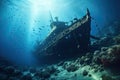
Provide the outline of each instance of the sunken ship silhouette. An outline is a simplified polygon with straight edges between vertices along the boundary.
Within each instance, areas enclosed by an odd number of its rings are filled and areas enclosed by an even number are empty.
[[[44,41],[38,46],[37,45],[37,50],[35,52],[36,55],[40,60],[48,62],[56,62],[56,61],[68,59],[77,57],[81,55],[83,54],[81,53],[87,53],[85,52],[89,51],[90,47],[90,37],[93,37],[90,35],[91,27],[91,18],[89,10],[87,8],[87,12],[83,18],[79,19],[75,18],[73,22],[69,25],[65,25],[67,24],[64,22],[58,21],[58,18],[56,18],[56,21],[52,21],[50,25],[52,30],[51,31],[50,33]]]

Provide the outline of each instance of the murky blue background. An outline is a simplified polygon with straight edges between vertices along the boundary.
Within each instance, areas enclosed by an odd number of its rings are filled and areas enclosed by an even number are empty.
[[[81,18],[86,12],[86,8],[89,8],[91,13],[91,16],[95,19],[93,20],[92,21],[92,29],[91,34],[96,35],[100,34],[97,29],[96,24],[98,25],[99,29],[103,27],[108,23],[113,20],[120,18],[119,14],[120,14],[119,0],[96,0],[98,1],[92,0],[0,0],[0,56],[2,56],[3,57],[11,62],[19,64],[31,64],[35,63],[35,59],[32,53],[32,52],[34,49],[34,45],[37,44],[37,41],[43,41],[44,39],[47,35],[50,30],[49,26],[50,16],[50,11],[53,17],[58,16],[59,18],[59,20],[68,22],[74,18],[75,17]]]

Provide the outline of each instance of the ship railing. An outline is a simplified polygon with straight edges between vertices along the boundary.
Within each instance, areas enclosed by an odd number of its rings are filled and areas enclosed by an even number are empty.
[[[39,53],[43,51],[46,51],[50,46],[55,45],[55,43],[59,40],[63,38],[61,37],[63,37],[71,32],[79,27],[83,24],[87,22],[89,20],[90,16],[89,15],[85,15],[80,21],[80,18],[77,22],[76,20],[76,23],[72,25],[67,29],[62,32],[57,36],[53,38],[53,40],[48,43],[46,44],[48,45],[44,45],[48,47],[43,48]]]

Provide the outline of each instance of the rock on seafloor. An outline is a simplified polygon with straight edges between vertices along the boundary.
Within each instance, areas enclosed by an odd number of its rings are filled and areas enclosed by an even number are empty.
[[[22,67],[11,65],[0,64],[0,80],[120,80],[120,46],[119,41],[120,37],[119,35],[114,37],[109,38],[106,40],[106,38],[101,38],[105,40],[101,41],[103,40],[98,41],[92,45],[99,45],[102,46],[97,49],[97,50],[90,52],[89,52],[82,56],[77,58],[77,59],[69,61],[62,61],[57,64],[50,65],[43,67],[38,67],[40,66],[34,67],[30,66],[32,67],[25,66]],[[103,42],[108,40],[110,39],[112,40],[109,40],[114,42],[110,44],[105,44],[110,42]],[[100,43],[97,43],[98,42]]]

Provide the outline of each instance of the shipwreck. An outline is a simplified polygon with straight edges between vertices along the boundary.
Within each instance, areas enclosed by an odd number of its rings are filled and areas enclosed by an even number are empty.
[[[46,62],[55,62],[61,60],[69,59],[74,58],[77,56],[79,56],[83,53],[85,53],[89,51],[90,47],[90,42],[91,44],[90,37],[94,37],[90,35],[91,27],[91,18],[89,10],[87,8],[87,11],[85,15],[86,16],[82,16],[84,17],[80,19],[75,18],[71,23],[72,24],[68,25],[64,22],[58,20],[58,18],[56,18],[56,21],[51,21],[51,22],[50,26],[52,30],[51,31],[45,40],[38,46],[37,47],[36,52],[35,50],[35,54],[38,58],[39,59]]]

